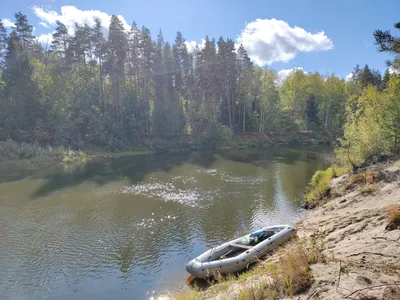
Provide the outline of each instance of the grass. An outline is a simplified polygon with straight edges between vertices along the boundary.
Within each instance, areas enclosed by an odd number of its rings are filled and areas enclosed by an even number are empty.
[[[252,283],[251,286],[241,290],[238,296],[238,300],[249,300],[268,299],[272,299],[270,300],[276,299],[277,295],[272,291],[269,290],[266,283]]]
[[[361,194],[365,196],[366,195],[372,194],[379,190],[380,189],[376,182],[382,179],[382,173],[378,172],[375,172],[369,169],[368,169],[361,172],[354,174],[350,174],[347,180],[346,189],[349,190],[353,189],[357,187],[357,189]]]
[[[331,168],[326,169],[328,170],[322,171],[318,171],[313,175],[310,186],[307,189],[306,195],[305,195],[308,206],[311,208],[316,206],[318,202],[319,202],[328,196],[330,192],[330,188],[329,184],[332,177],[332,173]]]
[[[81,151],[76,151],[69,149],[68,150],[64,152],[63,160],[62,158],[63,163],[68,164],[79,162],[85,162],[87,159],[87,154]]]
[[[375,181],[375,175],[373,171],[368,169],[368,170],[363,171],[355,174],[350,174],[347,181],[347,189],[351,189],[355,187],[355,186],[359,186],[368,185],[366,184],[372,185]]]
[[[389,223],[387,227],[385,228],[388,230],[393,230],[399,227],[400,225],[400,205],[398,204],[391,204],[386,207],[387,216]]]
[[[42,146],[36,144],[18,143],[11,140],[0,142],[0,163],[18,162],[20,161],[40,163],[57,163],[61,161],[65,163],[80,162],[85,161],[87,157],[85,153],[81,151],[76,151],[62,147]]]
[[[49,146],[47,147],[43,147],[37,144],[18,143],[10,140],[8,141],[0,142],[0,162],[7,162],[19,160],[43,158],[44,159],[61,159],[65,149],[61,147],[53,147]]]
[[[243,300],[279,299],[285,297],[291,297],[308,289],[312,282],[312,277],[310,265],[316,263],[324,263],[326,260],[322,252],[324,245],[320,242],[314,239],[308,240],[292,240],[281,250],[277,261],[268,264],[264,262],[259,263],[248,271],[242,273],[237,276],[232,275],[218,278],[218,284],[211,286],[206,292],[202,293],[197,291],[186,292],[174,295],[170,298],[177,300],[196,300],[206,297],[204,293],[208,296],[216,295],[227,290],[234,283],[241,283],[243,287],[235,298]]]
[[[329,196],[331,191],[330,187],[330,183],[331,179],[340,176],[348,170],[346,167],[341,167],[334,165],[323,171],[321,170],[316,172],[313,176],[310,184],[306,191],[305,197],[306,199],[306,205],[308,208],[312,208],[320,204],[324,203],[324,200]]]
[[[365,196],[366,195],[372,194],[378,191],[379,191],[379,189],[378,185],[374,184],[366,183],[368,184],[366,184],[359,186],[358,190],[361,194]]]
[[[331,191],[330,186],[330,182],[332,178],[337,178],[349,170],[345,167],[333,165],[324,171],[321,170],[316,172],[313,176],[310,184],[306,191],[305,197],[308,208],[312,208],[320,204],[323,204],[325,199],[329,196]]]
[[[170,293],[169,298],[176,300],[200,300],[204,298],[198,291],[192,290],[188,290],[183,292],[171,294]]]

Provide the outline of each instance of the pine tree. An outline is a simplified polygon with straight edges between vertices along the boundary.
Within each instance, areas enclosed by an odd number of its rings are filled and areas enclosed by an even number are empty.
[[[15,20],[16,18],[15,25],[15,30],[16,34],[18,37],[22,46],[22,48],[26,48],[27,47],[33,43],[35,37],[32,33],[33,29],[33,26],[28,23],[27,16],[21,13],[22,12],[17,12],[15,15]]]
[[[390,73],[388,67],[385,71],[382,81],[382,89],[386,88],[388,85],[388,83],[390,79]]]
[[[366,64],[362,70],[360,74],[359,79],[361,83],[362,86],[365,87],[369,84],[373,84],[374,80],[374,77],[370,69],[367,64]]]
[[[23,51],[22,43],[16,32],[12,32],[8,39],[7,50],[4,63],[5,67],[2,76],[4,83],[5,81],[4,96],[7,106],[6,120],[3,120],[6,129],[12,138],[21,141],[27,140],[33,142],[32,135],[34,129],[36,125],[36,120],[44,118],[44,112],[40,100],[40,92],[36,84],[33,79],[33,68],[29,60],[28,54]]]
[[[5,51],[7,43],[7,33],[6,29],[3,24],[2,20],[0,18],[0,60],[2,56],[4,51]]]
[[[176,72],[175,70],[174,74],[175,82],[175,86],[179,93],[187,100],[189,96],[190,85],[188,81],[191,74],[192,68],[190,57],[188,50],[185,43],[186,42],[181,33],[178,31],[175,39],[175,43],[173,46],[173,53]]]
[[[103,110],[104,108],[104,74],[103,65],[106,58],[107,50],[107,44],[102,32],[102,27],[101,20],[95,17],[95,25],[92,30],[91,35],[91,39],[94,46],[93,54],[99,65],[99,77],[101,104]]]
[[[387,61],[388,66],[392,66],[395,69],[400,69],[400,37],[396,37],[391,34],[389,30],[384,31],[380,30],[375,30],[374,34],[373,34],[375,39],[375,43],[378,47],[378,51],[382,52],[386,52],[391,54],[394,55],[394,59],[391,61]],[[393,26],[397,29],[400,29],[400,22],[398,22]]]
[[[93,47],[92,43],[91,34],[92,29],[86,24],[81,26],[75,22],[75,33],[72,39],[72,44],[75,55],[75,59],[79,64],[86,65],[88,61],[93,61]]]
[[[144,124],[143,129],[146,134],[150,133],[151,122],[150,121],[150,103],[151,97],[152,83],[151,78],[153,67],[153,63],[154,47],[153,42],[151,38],[151,34],[149,29],[143,26],[141,31],[139,45],[139,53],[140,60],[139,65],[140,71],[139,75],[140,79],[139,80],[141,88],[143,100],[141,106],[143,117]]]
[[[183,134],[185,125],[182,104],[180,100],[179,94],[175,86],[175,76],[176,74],[175,69],[176,65],[174,59],[173,52],[170,44],[166,42],[163,50],[164,68],[166,73],[165,76],[165,91],[168,121],[168,125],[169,133],[175,136]]]
[[[241,118],[242,131],[245,132],[246,130],[246,116],[249,114],[251,101],[250,97],[252,72],[253,72],[252,64],[244,47],[240,44],[238,51],[238,65],[239,73],[238,77],[239,85],[239,121]]]
[[[111,18],[109,29],[108,44],[109,53],[108,56],[108,69],[110,76],[112,93],[113,97],[114,110],[115,122],[118,130],[119,126],[119,121],[121,100],[124,90],[124,86],[125,82],[124,78],[125,74],[125,62],[127,54],[127,48],[128,44],[127,35],[125,31],[122,23],[117,16],[113,15]]]
[[[52,51],[53,51],[59,56],[61,61],[65,64],[73,63],[72,62],[72,56],[73,56],[71,44],[71,39],[69,35],[68,34],[68,30],[66,26],[61,22],[57,20],[56,22],[57,26],[54,33],[53,34],[53,40],[51,46]]]
[[[129,50],[129,76],[133,76],[134,84],[137,91],[138,92],[140,87],[139,86],[140,63],[140,40],[141,34],[135,22],[133,22],[131,26],[131,27],[128,38]]]
[[[163,37],[161,29],[157,37],[157,42],[153,59],[154,65],[153,72],[154,70],[154,86],[155,94],[154,103],[153,126],[153,131],[156,133],[162,133],[165,129],[165,107],[164,90],[165,92],[164,83],[164,78],[171,75],[166,74],[164,67],[163,54],[164,42]]]

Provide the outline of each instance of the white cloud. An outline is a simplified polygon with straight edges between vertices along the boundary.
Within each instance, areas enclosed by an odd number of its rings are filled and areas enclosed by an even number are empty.
[[[203,39],[202,38],[201,43],[197,43],[196,41],[189,41],[191,42],[185,41],[185,43],[187,48],[189,52],[191,52],[196,49],[196,45],[200,49],[204,48],[205,43],[205,39]]]
[[[295,68],[287,69],[283,69],[278,72],[277,80],[277,84],[278,86],[282,85],[282,84],[287,77],[297,70],[301,70],[302,71],[306,74],[308,74],[308,72],[304,71],[302,67],[293,67]]]
[[[243,44],[248,53],[250,58],[258,65],[263,66],[279,61],[286,62],[292,59],[300,52],[325,51],[333,48],[333,42],[327,37],[323,31],[316,33],[311,33],[299,27],[290,27],[285,21],[273,19],[258,19],[247,24],[237,39],[237,44]]]
[[[13,27],[15,27],[15,24],[8,19],[6,18],[2,19],[2,20],[4,27],[8,28]]]
[[[52,34],[54,33],[49,33],[47,34],[43,34],[37,37],[38,42],[43,43],[41,44],[46,44],[50,45],[53,39]]]
[[[389,68],[389,73],[392,74],[400,74],[400,69],[394,69],[391,65]]]
[[[345,78],[346,83],[347,82],[352,80],[354,75],[353,73],[349,73]]]
[[[81,25],[88,24],[90,27],[95,25],[94,17],[100,19],[104,29],[107,30],[112,16],[98,10],[81,10],[73,6],[62,6],[60,15],[57,11],[46,10],[40,7],[34,6],[33,9],[34,14],[40,18],[42,22],[40,24],[44,26],[43,24],[54,27],[57,20],[63,23],[68,28],[68,32],[72,35],[74,31],[75,23]],[[121,21],[126,29],[130,29],[130,27],[124,18],[120,15],[117,16]]]
[[[40,23],[39,21],[39,24],[46,28],[50,28],[50,26],[46,23],[41,21]]]

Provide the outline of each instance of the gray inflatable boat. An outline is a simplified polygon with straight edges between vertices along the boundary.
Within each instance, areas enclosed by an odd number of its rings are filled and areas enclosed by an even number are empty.
[[[208,250],[196,258],[190,261],[186,266],[186,270],[195,277],[202,278],[213,276],[217,274],[223,274],[236,272],[248,267],[248,266],[267,254],[278,246],[291,238],[295,233],[295,228],[288,225],[277,225],[263,228],[257,231]]]

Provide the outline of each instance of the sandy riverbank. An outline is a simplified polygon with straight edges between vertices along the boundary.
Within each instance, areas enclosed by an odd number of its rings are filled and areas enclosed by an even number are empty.
[[[323,205],[309,211],[306,218],[297,225],[299,240],[305,241],[310,240],[319,241],[322,246],[321,253],[325,258],[323,263],[317,262],[310,265],[311,283],[308,289],[288,299],[371,299],[400,299],[400,224],[390,223],[388,209],[400,204],[400,163],[387,163],[370,167],[368,171],[369,181],[368,185],[358,182],[354,175],[345,174],[331,181],[331,198]],[[213,288],[191,298],[212,299],[270,299],[265,292],[262,297],[242,292],[250,289],[254,286],[260,287],[260,283],[272,281],[268,274],[256,274],[248,276],[243,280],[232,280],[222,288]],[[286,253],[291,245],[286,245],[258,265],[268,265],[279,262],[279,257]],[[192,296],[187,296],[179,299],[188,299]]]

